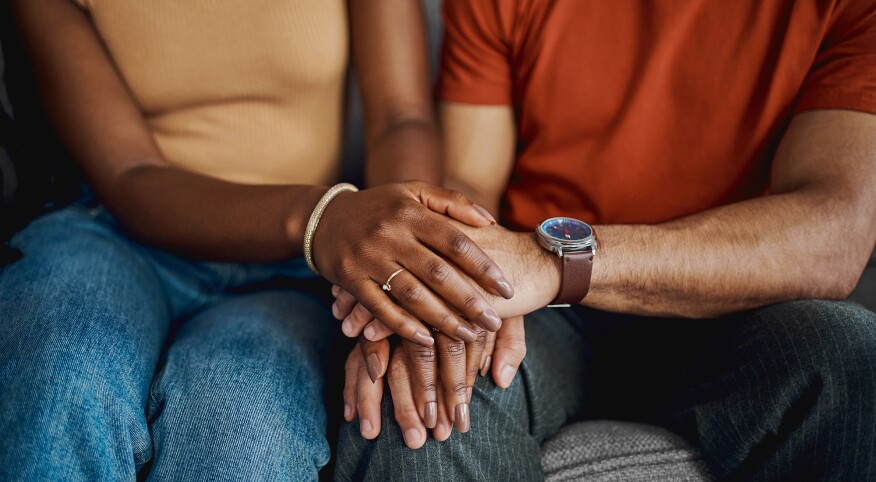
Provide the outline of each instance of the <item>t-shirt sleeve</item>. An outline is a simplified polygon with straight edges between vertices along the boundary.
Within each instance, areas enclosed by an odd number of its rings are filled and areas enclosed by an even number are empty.
[[[513,22],[514,2],[503,0],[445,0],[443,10],[445,32],[441,56],[441,68],[435,93],[441,99],[465,103],[499,105],[507,105],[512,103],[511,53],[510,28]]]
[[[796,112],[815,109],[844,109],[861,111],[876,114],[876,3],[868,0],[840,0],[834,13],[834,18],[811,69],[804,82],[796,108]]]

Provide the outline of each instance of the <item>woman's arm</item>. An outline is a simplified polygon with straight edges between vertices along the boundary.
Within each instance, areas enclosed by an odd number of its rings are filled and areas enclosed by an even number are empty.
[[[303,251],[303,232],[314,206],[327,188],[322,186],[250,186],[221,181],[173,167],[166,162],[155,143],[139,109],[113,65],[87,15],[67,0],[16,0],[13,7],[23,35],[31,51],[46,108],[68,149],[83,169],[92,186],[113,214],[136,236],[148,242],[184,254],[213,259],[243,261],[271,261],[297,256]],[[432,290],[476,322],[493,310],[480,294],[456,275],[458,268],[471,275],[490,292],[510,294],[510,286],[496,266],[473,242],[431,209],[458,214],[456,219],[480,216],[470,202],[443,189],[419,183],[406,183],[338,195],[322,216],[313,240],[315,262],[324,276],[355,294],[369,309],[386,317],[387,324],[406,338],[426,344],[434,342],[425,327],[392,302],[379,287],[399,265],[412,275],[400,302],[417,315],[429,308],[420,318],[442,326],[449,333],[467,334],[471,325],[431,301]]]
[[[172,167],[166,162],[154,141],[139,109],[113,65],[87,15],[68,0],[24,0],[12,2],[19,26],[32,58],[46,109],[65,145],[84,171],[90,184],[113,214],[135,235],[151,243],[189,255],[213,259],[247,261],[276,260],[300,255],[305,224],[314,206],[327,188],[322,186],[248,186],[218,180]]]
[[[417,0],[350,0],[353,62],[363,101],[367,152],[366,183],[370,186],[414,179],[441,185],[440,143],[434,116],[433,100],[430,87],[427,42],[421,2]]]

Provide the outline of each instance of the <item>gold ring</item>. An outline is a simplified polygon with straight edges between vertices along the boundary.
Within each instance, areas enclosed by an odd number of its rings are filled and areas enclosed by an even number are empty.
[[[394,277],[406,269],[400,268],[391,274],[384,285],[382,287],[383,290],[388,292],[392,290],[390,283]]]

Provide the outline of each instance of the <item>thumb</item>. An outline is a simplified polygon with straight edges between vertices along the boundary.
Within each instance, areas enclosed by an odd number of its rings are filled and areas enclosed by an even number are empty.
[[[474,227],[482,227],[496,224],[495,218],[484,208],[474,203],[460,192],[423,183],[417,183],[413,186],[409,186],[420,201],[429,209],[437,213],[448,216],[456,220]]]
[[[497,333],[493,358],[492,371],[495,383],[502,388],[506,388],[510,386],[526,354],[525,335],[523,317],[519,316],[503,320],[503,325]]]

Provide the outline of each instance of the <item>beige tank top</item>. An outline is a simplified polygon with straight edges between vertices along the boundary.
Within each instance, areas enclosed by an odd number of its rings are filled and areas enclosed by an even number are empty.
[[[345,76],[348,60],[348,26],[345,0],[76,0],[90,15],[119,72],[135,97],[166,160],[176,166],[230,181],[255,184],[272,183],[330,184],[338,177]]]

